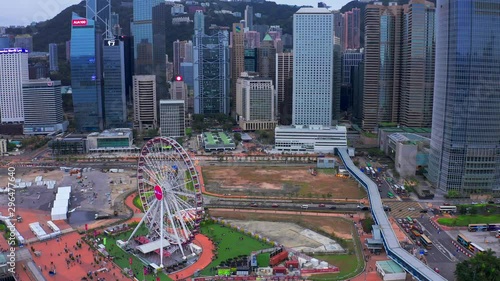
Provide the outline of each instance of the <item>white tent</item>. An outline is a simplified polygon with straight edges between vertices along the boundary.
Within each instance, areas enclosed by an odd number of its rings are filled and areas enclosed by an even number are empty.
[[[56,199],[54,200],[58,201],[61,200],[61,201],[63,200],[68,201],[70,197],[70,195],[66,193],[59,193],[56,195]]]
[[[67,207],[68,205],[68,201],[66,200],[55,200],[53,203],[53,208],[62,207]]]
[[[51,220],[55,221],[56,220],[63,220],[67,219],[67,210],[68,212],[67,206],[63,206],[65,207],[56,207],[52,208],[51,215]]]
[[[71,192],[71,186],[65,186],[63,187],[59,187],[57,193],[58,195],[59,193],[66,194],[70,194]]]

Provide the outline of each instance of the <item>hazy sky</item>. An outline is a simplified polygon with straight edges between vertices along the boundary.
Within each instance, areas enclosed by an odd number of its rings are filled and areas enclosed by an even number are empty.
[[[43,21],[53,17],[67,7],[73,4],[79,3],[82,0],[17,0],[20,2],[14,1],[8,1],[9,4],[4,3],[0,12],[0,26],[21,25],[27,25],[33,22]],[[319,1],[317,0],[276,0],[273,1],[281,4],[300,5],[309,5],[316,6]],[[338,9],[351,0],[320,0],[333,8],[331,9]]]

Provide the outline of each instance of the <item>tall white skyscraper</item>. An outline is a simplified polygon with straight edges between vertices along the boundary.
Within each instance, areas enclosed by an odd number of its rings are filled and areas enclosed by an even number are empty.
[[[317,125],[330,126],[332,119],[334,54],[334,34],[333,30],[334,20],[333,14],[325,8],[301,8],[294,15],[293,26],[294,24],[294,32],[293,36],[294,44],[293,78],[293,112],[292,121],[294,125]]]
[[[23,95],[23,82],[27,82],[29,79],[28,62],[28,50],[16,48],[4,49],[0,50],[0,120],[1,123],[19,123],[24,122]]]

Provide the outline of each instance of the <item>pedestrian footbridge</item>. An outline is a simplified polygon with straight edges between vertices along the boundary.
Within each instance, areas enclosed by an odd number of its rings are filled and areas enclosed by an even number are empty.
[[[427,266],[425,264],[402,248],[383,208],[383,204],[378,190],[378,186],[367,176],[355,166],[348,154],[347,148],[336,148],[336,152],[343,162],[346,168],[349,172],[367,191],[371,207],[371,212],[375,222],[380,228],[383,240],[383,243],[388,256],[418,280],[427,281],[446,281],[446,279]]]

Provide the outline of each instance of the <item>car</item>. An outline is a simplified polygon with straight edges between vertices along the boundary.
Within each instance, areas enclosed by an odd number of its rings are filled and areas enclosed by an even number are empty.
[[[331,210],[334,210],[338,207],[332,206],[328,208]]]
[[[408,219],[404,218],[403,221],[406,225],[408,223]]]
[[[278,208],[279,206],[279,205],[275,203],[273,204],[272,205],[273,208]]]
[[[421,242],[417,240],[416,242],[417,246],[421,246]]]
[[[419,213],[428,213],[428,210],[424,209],[419,211],[421,212]]]
[[[401,224],[403,223],[403,220],[400,218],[398,218],[397,221],[400,225]]]
[[[479,203],[477,202],[471,202],[472,205],[477,205]]]
[[[410,208],[409,206],[408,211],[415,211],[415,208],[411,207]]]
[[[440,272],[438,268],[436,268],[438,267],[434,268],[434,271],[438,273]]]
[[[405,232],[408,233],[410,232],[409,228],[405,228]]]
[[[325,204],[318,204],[318,207],[325,207]]]
[[[249,205],[252,207],[257,207],[258,206],[257,203],[254,202]]]

